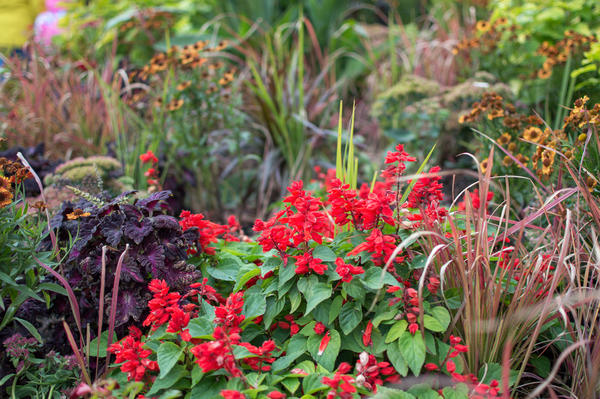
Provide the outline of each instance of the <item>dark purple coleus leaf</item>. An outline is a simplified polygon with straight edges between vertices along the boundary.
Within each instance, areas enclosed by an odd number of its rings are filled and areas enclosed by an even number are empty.
[[[105,238],[108,244],[113,247],[117,247],[120,241],[123,234],[123,224],[125,220],[125,216],[120,212],[114,209],[111,213],[102,218],[99,225],[100,231]]]
[[[130,256],[127,256],[122,265],[121,272],[121,278],[124,281],[129,281],[133,280],[139,283],[143,283],[144,279],[141,272],[139,263],[136,260],[136,259]]]
[[[144,208],[149,212],[154,212],[169,208],[165,201],[172,196],[171,191],[161,191],[152,194],[148,197],[144,199],[137,201],[135,205],[140,208]]]
[[[133,241],[139,245],[143,241],[145,237],[153,231],[152,223],[148,219],[144,219],[140,222],[129,220],[125,223],[124,232],[127,238],[131,239]]]
[[[164,265],[165,258],[164,253],[164,248],[158,243],[151,241],[144,246],[143,252],[138,252],[137,260],[145,269],[149,273],[153,276],[156,276],[160,274],[160,270]]]

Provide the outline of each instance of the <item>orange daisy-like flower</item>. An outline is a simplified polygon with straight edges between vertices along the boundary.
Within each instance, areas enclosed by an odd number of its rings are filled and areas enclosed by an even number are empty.
[[[3,208],[12,203],[13,195],[9,190],[2,188],[0,188],[0,208]]]
[[[8,178],[4,176],[0,176],[0,189],[4,189],[9,190],[11,189],[11,180]]]
[[[514,142],[512,142],[508,144],[508,147],[507,147],[510,152],[515,152],[517,148],[517,144]]]
[[[68,220],[76,220],[83,217],[87,217],[91,215],[89,212],[85,212],[81,209],[77,208],[70,213],[66,215]]]
[[[544,80],[550,78],[552,74],[552,69],[549,69],[543,68],[537,71],[537,77]]]
[[[509,156],[508,155],[504,157],[502,162],[503,166],[508,167],[512,165],[514,161],[513,160],[510,156]]]
[[[589,191],[592,192],[597,184],[597,180],[591,176],[589,174],[586,178],[586,186],[587,186]]]
[[[191,81],[188,80],[188,81],[183,82],[178,85],[177,85],[176,89],[179,91],[182,91],[189,87],[191,85]]]
[[[32,207],[40,210],[41,211],[42,211],[48,208],[47,204],[45,202],[41,201],[36,201],[36,202],[32,204]]]
[[[167,108],[169,111],[173,111],[178,109],[182,107],[184,103],[184,100],[182,99],[174,99],[168,104]]]
[[[537,142],[541,141],[542,137],[543,137],[543,133],[541,129],[537,127],[529,126],[531,127],[526,128],[523,133],[523,138],[528,141],[534,142],[538,143]]]
[[[509,133],[505,132],[496,140],[499,145],[505,146],[510,143],[512,137],[511,136]]]
[[[489,22],[487,21],[477,21],[476,25],[476,29],[481,32],[485,32],[489,30],[491,26]]]
[[[480,167],[483,174],[485,174],[487,170],[488,166],[488,158],[485,159],[480,162]]]
[[[528,157],[520,153],[516,155],[517,160],[524,165],[529,161],[529,157]],[[519,167],[520,169],[520,166]]]

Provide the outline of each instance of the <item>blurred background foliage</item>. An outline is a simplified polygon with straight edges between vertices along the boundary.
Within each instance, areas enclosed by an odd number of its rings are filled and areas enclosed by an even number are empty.
[[[598,100],[600,46],[595,38],[600,28],[599,8],[595,1],[439,0],[204,0],[78,0],[67,3],[67,13],[61,22],[62,30],[50,48],[37,48],[29,58],[9,60],[1,90],[1,133],[17,145],[32,146],[43,141],[48,157],[67,161],[73,157],[102,154],[114,157],[123,165],[122,176],[134,189],[149,189],[139,155],[150,149],[158,153],[160,185],[176,192],[190,193],[179,206],[203,211],[217,219],[229,212],[237,213],[247,224],[265,213],[291,179],[311,177],[313,167],[333,167],[339,104],[343,100],[343,128],[348,128],[354,102],[355,143],[366,161],[361,163],[359,179],[369,181],[380,166],[367,161],[396,143],[406,143],[408,150],[423,157],[438,142],[437,162],[446,167],[461,167],[469,163],[456,157],[459,152],[486,153],[491,144],[471,129],[489,127],[457,122],[485,92],[493,91],[510,101],[524,114],[536,113],[558,130],[572,100],[583,95]],[[180,61],[155,64],[158,57],[169,59],[177,53]],[[144,75],[152,65],[160,65],[159,71]],[[185,53],[194,68],[180,60]]]

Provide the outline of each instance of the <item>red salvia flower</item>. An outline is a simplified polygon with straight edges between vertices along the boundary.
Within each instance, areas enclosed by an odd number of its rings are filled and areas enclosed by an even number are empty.
[[[322,260],[318,258],[313,258],[312,252],[306,252],[301,255],[293,256],[295,260],[295,267],[296,265],[295,273],[301,275],[309,273],[312,271],[322,276],[327,269],[327,265],[322,263]]]
[[[244,346],[250,352],[257,356],[242,359],[242,362],[250,366],[253,370],[260,371],[268,371],[272,368],[270,365],[264,363],[272,363],[276,360],[271,354],[276,348],[275,342],[272,340],[268,340],[263,343],[261,347],[257,347],[249,343],[241,342],[237,345]]]
[[[317,322],[314,327],[314,332],[319,335],[322,335],[326,330],[326,328],[324,324],[320,322]]]
[[[373,325],[371,321],[372,320],[369,320],[366,327],[362,337],[362,341],[365,346],[369,346],[371,343],[371,337]]]
[[[364,273],[364,269],[362,267],[356,266],[349,264],[344,263],[342,258],[338,257],[335,262],[336,266],[336,273],[341,277],[343,282],[351,282],[353,276]]]
[[[246,397],[244,394],[236,390],[222,390],[220,393],[223,398],[226,399],[245,399]]]
[[[116,355],[116,363],[125,362],[120,366],[121,371],[128,374],[128,380],[141,381],[145,376],[147,371],[158,371],[159,369],[157,362],[149,360],[148,358],[152,353],[152,351],[148,349],[143,349],[143,343],[139,341],[131,335],[129,335],[117,343],[112,344],[108,349],[108,351]],[[137,337],[137,330],[135,334]]]
[[[149,163],[149,162],[153,163],[157,163],[158,161],[157,157],[154,154],[151,150],[148,150],[147,152],[141,155],[140,154],[140,159],[142,162],[143,163]]]
[[[330,333],[330,331],[327,331],[327,332],[323,337],[321,340],[318,351],[318,355],[321,356],[326,349],[329,343],[331,338]]]

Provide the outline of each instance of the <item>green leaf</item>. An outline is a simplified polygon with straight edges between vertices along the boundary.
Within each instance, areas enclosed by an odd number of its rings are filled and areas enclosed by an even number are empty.
[[[320,246],[315,247],[312,254],[313,258],[317,258],[320,259],[325,262],[333,262],[335,261],[337,257],[335,253],[328,246],[322,245],[318,245]]]
[[[398,344],[394,342],[388,346],[387,351],[387,356],[397,372],[405,378],[408,373],[408,366],[401,353]]]
[[[208,338],[212,336],[214,329],[213,323],[204,317],[199,317],[192,319],[189,323],[187,327],[192,338]]]
[[[309,395],[323,390],[329,389],[329,387],[321,382],[323,376],[316,374],[310,374],[304,378],[302,383],[303,391],[305,395]]]
[[[293,288],[289,291],[288,296],[290,300],[290,314],[297,310],[301,303],[302,299],[302,297],[297,287],[291,287]]]
[[[377,393],[371,397],[374,399],[417,399],[412,394],[399,390],[390,388],[383,386],[377,386]]]
[[[257,267],[245,272],[238,280],[237,278],[237,282],[234,288],[233,292],[237,292],[238,291],[250,280],[254,277],[255,277],[261,274],[261,269],[258,267]]]
[[[108,336],[108,331],[103,331],[100,336],[100,340],[99,353],[98,350],[98,337],[94,338],[90,343],[89,348],[89,352],[90,356],[103,358],[107,356]],[[117,334],[113,332],[113,337],[112,341],[113,343],[117,341]]]
[[[423,317],[424,327],[429,330],[435,332],[444,332],[445,328],[440,324],[440,322],[433,317],[429,315],[425,314]]]
[[[373,325],[374,327],[378,327],[381,322],[389,320],[393,318],[399,312],[395,309],[391,309],[382,313],[378,313],[376,317],[373,320]]]
[[[446,290],[444,293],[445,301],[448,308],[454,310],[458,309],[461,305],[463,300],[463,296],[461,290],[458,288],[453,288]]]
[[[43,344],[43,340],[41,336],[34,325],[27,321],[17,317],[15,317],[12,319],[17,321],[24,326],[33,337],[41,344]]]
[[[15,375],[16,374],[12,373],[6,375],[0,379],[0,386],[4,385],[9,379]]]
[[[291,393],[289,394],[294,394],[294,393],[298,388],[300,386],[300,382],[298,378],[287,378],[283,380],[282,379],[281,384]]]
[[[328,320],[329,324],[333,323],[340,313],[342,307],[343,301],[343,299],[341,295],[337,295],[334,299],[329,310],[329,316]]]
[[[414,385],[407,391],[420,399],[443,399],[438,393],[438,392],[432,389],[429,384],[422,383],[424,384],[420,384]]]
[[[398,346],[402,355],[402,356],[415,376],[419,376],[420,372],[425,360],[426,348],[422,335],[418,332],[413,335],[408,331],[404,331],[398,341]]]
[[[442,328],[442,332],[446,331],[450,323],[451,319],[450,313],[449,313],[447,309],[441,306],[436,306],[430,311],[431,315],[435,318]]]
[[[386,336],[385,343],[391,343],[395,341],[403,334],[408,325],[408,323],[405,319],[398,321],[391,327]]]
[[[360,303],[352,301],[348,301],[342,307],[339,317],[339,323],[343,333],[346,335],[350,334],[354,329],[358,326],[362,319],[362,311]]]
[[[236,282],[238,273],[243,264],[241,260],[237,257],[233,255],[229,254],[223,254],[219,262],[216,266],[210,266],[206,268],[207,272],[213,277],[218,280],[231,281]]]
[[[171,342],[163,342],[159,347],[157,353],[157,360],[160,371],[159,379],[164,379],[171,370],[175,365],[183,352],[183,348]]]
[[[266,299],[267,304],[266,309],[264,316],[264,325],[266,329],[271,326],[272,322],[275,318],[283,309],[287,300],[284,298],[278,300],[273,296],[268,296]]]
[[[466,384],[462,383],[458,383],[455,387],[444,387],[442,391],[444,399],[468,399],[469,389]]]
[[[377,290],[382,288],[385,284],[394,285],[398,284],[397,280],[388,272],[385,272],[382,278],[382,268],[376,267],[372,267],[367,269],[364,275],[360,280],[367,287],[373,290]]]
[[[286,282],[287,282],[295,276],[295,258],[289,258],[286,265],[282,263],[279,267],[279,276],[278,287],[280,291]]]
[[[191,377],[192,381],[191,383],[191,387],[193,387],[201,380],[204,375],[204,374],[201,368],[199,367],[193,367],[191,371]]]
[[[307,347],[311,355],[315,361],[329,371],[333,371],[335,366],[336,362],[341,346],[341,339],[340,334],[334,329],[330,330],[330,340],[326,348],[320,356],[318,354],[319,347],[324,335],[319,335],[315,334],[310,337],[307,342]]]
[[[184,366],[178,364],[173,366],[169,373],[162,377],[157,378],[148,393],[149,396],[158,392],[158,391],[172,387],[180,378],[187,374],[187,372]],[[161,371],[162,374],[162,368]]]
[[[259,289],[254,291],[247,290],[244,295],[244,303],[242,313],[247,319],[255,318],[264,314],[266,310],[266,299],[264,295],[260,292],[260,287],[256,286]]]
[[[279,371],[288,367],[300,356],[305,353],[307,342],[307,338],[299,334],[295,334],[289,341],[286,351],[286,355],[278,358],[272,365],[272,369],[275,371]]]
[[[303,294],[307,302],[305,314],[309,314],[319,303],[331,297],[332,291],[332,287],[325,283],[319,282],[316,276],[313,275],[308,278],[301,278],[298,282],[298,288]]]

